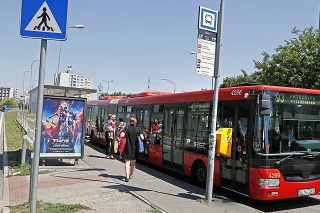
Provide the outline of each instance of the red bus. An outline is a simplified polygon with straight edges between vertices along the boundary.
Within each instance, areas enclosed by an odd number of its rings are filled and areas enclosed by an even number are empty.
[[[241,86],[219,89],[217,128],[225,127],[232,128],[232,139],[231,156],[226,156],[216,153],[214,163],[214,185],[232,190],[258,200],[270,200],[299,197],[320,194],[320,91],[307,89],[248,84]],[[138,158],[154,165],[174,171],[193,178],[198,185],[205,186],[208,161],[208,144],[212,120],[213,90],[202,90],[189,92],[166,94],[143,95],[144,93],[127,98],[108,100],[93,100],[87,102],[87,131],[91,142],[97,142],[105,145],[103,126],[104,120],[109,113],[113,113],[128,123],[130,117],[135,116],[138,120],[138,125],[143,129],[149,129],[149,137],[145,145],[145,151]],[[156,139],[151,131],[151,125],[155,119],[163,122],[162,130]],[[240,125],[242,139],[242,144],[237,143],[237,129]],[[285,131],[289,134],[285,137]]]

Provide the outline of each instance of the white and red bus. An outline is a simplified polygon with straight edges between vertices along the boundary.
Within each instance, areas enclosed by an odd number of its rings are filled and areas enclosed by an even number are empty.
[[[228,88],[219,88],[217,123],[217,128],[224,127],[232,128],[232,144],[230,157],[216,154],[214,162],[214,185],[232,190],[258,200],[269,200],[290,198],[320,194],[320,91],[307,89],[260,85],[246,85]],[[113,113],[128,123],[130,117],[137,117],[139,126],[143,129],[148,129],[150,135],[148,140],[145,144],[145,152],[139,155],[139,159],[160,167],[168,169],[193,178],[197,184],[204,186],[206,182],[206,176],[208,161],[208,143],[211,130],[213,99],[213,89],[188,92],[167,94],[147,92],[133,95],[128,98],[97,100],[87,101],[87,132],[90,137],[90,141],[105,144],[103,128],[103,123],[109,113]],[[151,126],[155,118],[163,122],[162,130],[157,138],[152,137]],[[244,140],[243,144],[236,143],[237,131],[237,125],[241,126],[241,134]],[[286,138],[282,136],[286,126],[290,135]]]

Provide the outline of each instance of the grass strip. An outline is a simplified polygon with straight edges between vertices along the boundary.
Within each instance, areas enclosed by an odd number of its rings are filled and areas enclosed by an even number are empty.
[[[41,201],[43,200],[38,200],[40,201],[37,201],[37,208],[36,212],[39,213],[75,213],[80,211],[81,210],[92,210],[88,207],[84,206],[80,204],[72,204],[52,203],[48,203]],[[10,208],[10,213],[26,213],[30,212],[30,206],[28,202],[22,204],[11,207]]]

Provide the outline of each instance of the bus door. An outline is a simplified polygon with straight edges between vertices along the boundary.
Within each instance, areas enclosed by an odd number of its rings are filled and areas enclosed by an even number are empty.
[[[103,143],[103,138],[105,137],[104,134],[104,123],[106,116],[106,109],[105,107],[101,107],[101,109],[99,106],[98,112],[98,116],[97,120],[98,124],[97,129],[97,138],[99,143]]]
[[[91,107],[87,107],[86,111],[85,120],[85,130],[86,140],[90,135],[91,125],[92,125],[90,121],[94,120],[93,119],[92,111],[92,107],[90,106]]]
[[[248,139],[249,117],[251,111],[250,108],[242,107],[237,107],[236,112],[237,116],[234,130],[236,131],[235,136],[238,141],[233,144],[234,164],[234,189],[243,193],[248,194],[249,192],[249,184],[248,186],[249,177],[248,154],[247,149]]]
[[[224,107],[222,114],[222,123],[223,127],[233,128],[232,141],[232,146],[231,157],[225,157],[221,156],[220,166],[221,182],[221,186],[238,191],[245,194],[248,194],[248,160],[246,148],[247,146],[247,136],[249,116],[251,111],[250,108],[240,107]]]
[[[149,138],[150,125],[151,113],[151,109],[147,108],[146,109],[138,108],[136,112],[137,112],[137,119],[138,123],[137,124],[140,128],[140,129],[144,134],[145,139],[143,140],[144,148],[144,152],[140,153],[139,154],[139,159],[143,159],[144,160],[149,161]]]
[[[185,121],[185,108],[165,108],[162,133],[163,159],[163,166],[178,171],[183,171],[183,153],[184,135],[183,133]]]

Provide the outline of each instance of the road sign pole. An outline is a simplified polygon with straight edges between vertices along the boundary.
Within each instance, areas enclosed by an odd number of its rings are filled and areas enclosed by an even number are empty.
[[[43,101],[44,88],[45,70],[46,58],[47,44],[47,40],[45,39],[41,39],[40,61],[39,74],[37,102],[36,119],[35,136],[34,153],[33,164],[31,174],[31,179],[30,184],[31,182],[31,186],[30,211],[32,213],[36,213],[37,190],[38,184],[39,158],[40,160],[40,145],[41,131],[42,123]]]
[[[216,144],[216,131],[217,113],[218,105],[219,83],[219,72],[220,52],[221,42],[222,28],[223,16],[224,0],[221,0],[220,7],[219,15],[218,15],[217,38],[216,53],[215,57],[214,72],[214,76],[215,81],[213,98],[212,125],[211,133],[209,139],[208,163],[207,177],[206,182],[206,194],[205,196],[207,201],[210,202],[212,201],[213,186],[214,174],[214,160]]]

